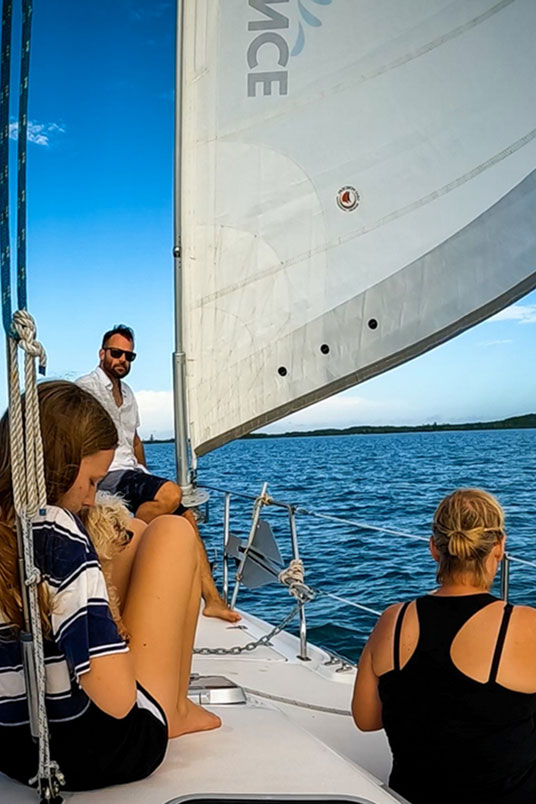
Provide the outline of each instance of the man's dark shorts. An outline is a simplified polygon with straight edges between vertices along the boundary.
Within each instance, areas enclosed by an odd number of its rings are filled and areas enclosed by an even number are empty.
[[[153,501],[159,489],[170,480],[149,474],[141,470],[117,470],[108,473],[98,485],[98,490],[120,495],[124,500],[131,512],[135,513],[142,503]]]

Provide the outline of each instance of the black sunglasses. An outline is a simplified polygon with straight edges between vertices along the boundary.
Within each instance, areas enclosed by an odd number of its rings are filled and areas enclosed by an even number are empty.
[[[135,352],[113,347],[102,347],[106,351],[110,351],[112,357],[118,360],[123,354],[128,362],[133,362],[136,358],[136,354]]]

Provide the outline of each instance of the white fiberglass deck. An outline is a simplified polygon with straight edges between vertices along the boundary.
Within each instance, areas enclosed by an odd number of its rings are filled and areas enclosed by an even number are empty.
[[[396,800],[379,784],[388,778],[389,753],[383,733],[363,734],[356,729],[350,715],[322,711],[319,707],[348,713],[355,670],[340,671],[340,664],[325,664],[330,658],[317,648],[310,648],[311,662],[297,660],[298,640],[284,632],[275,638],[271,647],[263,647],[250,653],[231,656],[195,656],[193,671],[202,675],[223,675],[247,690],[247,703],[211,707],[222,717],[223,725],[218,731],[184,736],[171,742],[164,763],[153,776],[139,783],[85,793],[64,793],[65,801],[74,804],[165,804],[183,796],[205,794],[286,794],[351,796],[360,801],[387,804]],[[245,614],[240,628],[218,621],[200,618],[196,645],[206,647],[227,647],[247,643],[268,631],[265,623]],[[39,800],[34,792],[0,775],[0,801],[12,804],[33,804]]]

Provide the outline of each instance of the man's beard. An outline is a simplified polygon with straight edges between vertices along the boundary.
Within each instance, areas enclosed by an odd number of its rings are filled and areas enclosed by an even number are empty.
[[[120,367],[118,372],[117,367],[111,367],[105,364],[104,363],[104,368],[108,374],[116,379],[120,380],[127,376],[130,370],[130,366]]]

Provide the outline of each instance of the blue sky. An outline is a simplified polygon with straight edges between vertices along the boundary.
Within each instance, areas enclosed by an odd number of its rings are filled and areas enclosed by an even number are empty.
[[[140,400],[143,435],[171,435],[171,354],[173,346],[171,189],[172,185],[174,33],[174,3],[163,0],[97,0],[91,3],[60,0],[35,0],[29,119],[33,126],[28,161],[29,246],[29,304],[49,356],[48,376],[71,379],[95,367],[100,336],[111,324],[124,320],[136,329],[138,358],[129,379]],[[366,423],[411,423],[492,419],[536,411],[536,379],[533,372],[536,325],[536,296],[534,292],[492,321],[479,325],[451,342],[395,370],[278,423],[269,429],[281,430]],[[5,407],[5,389],[0,389],[0,404]]]

